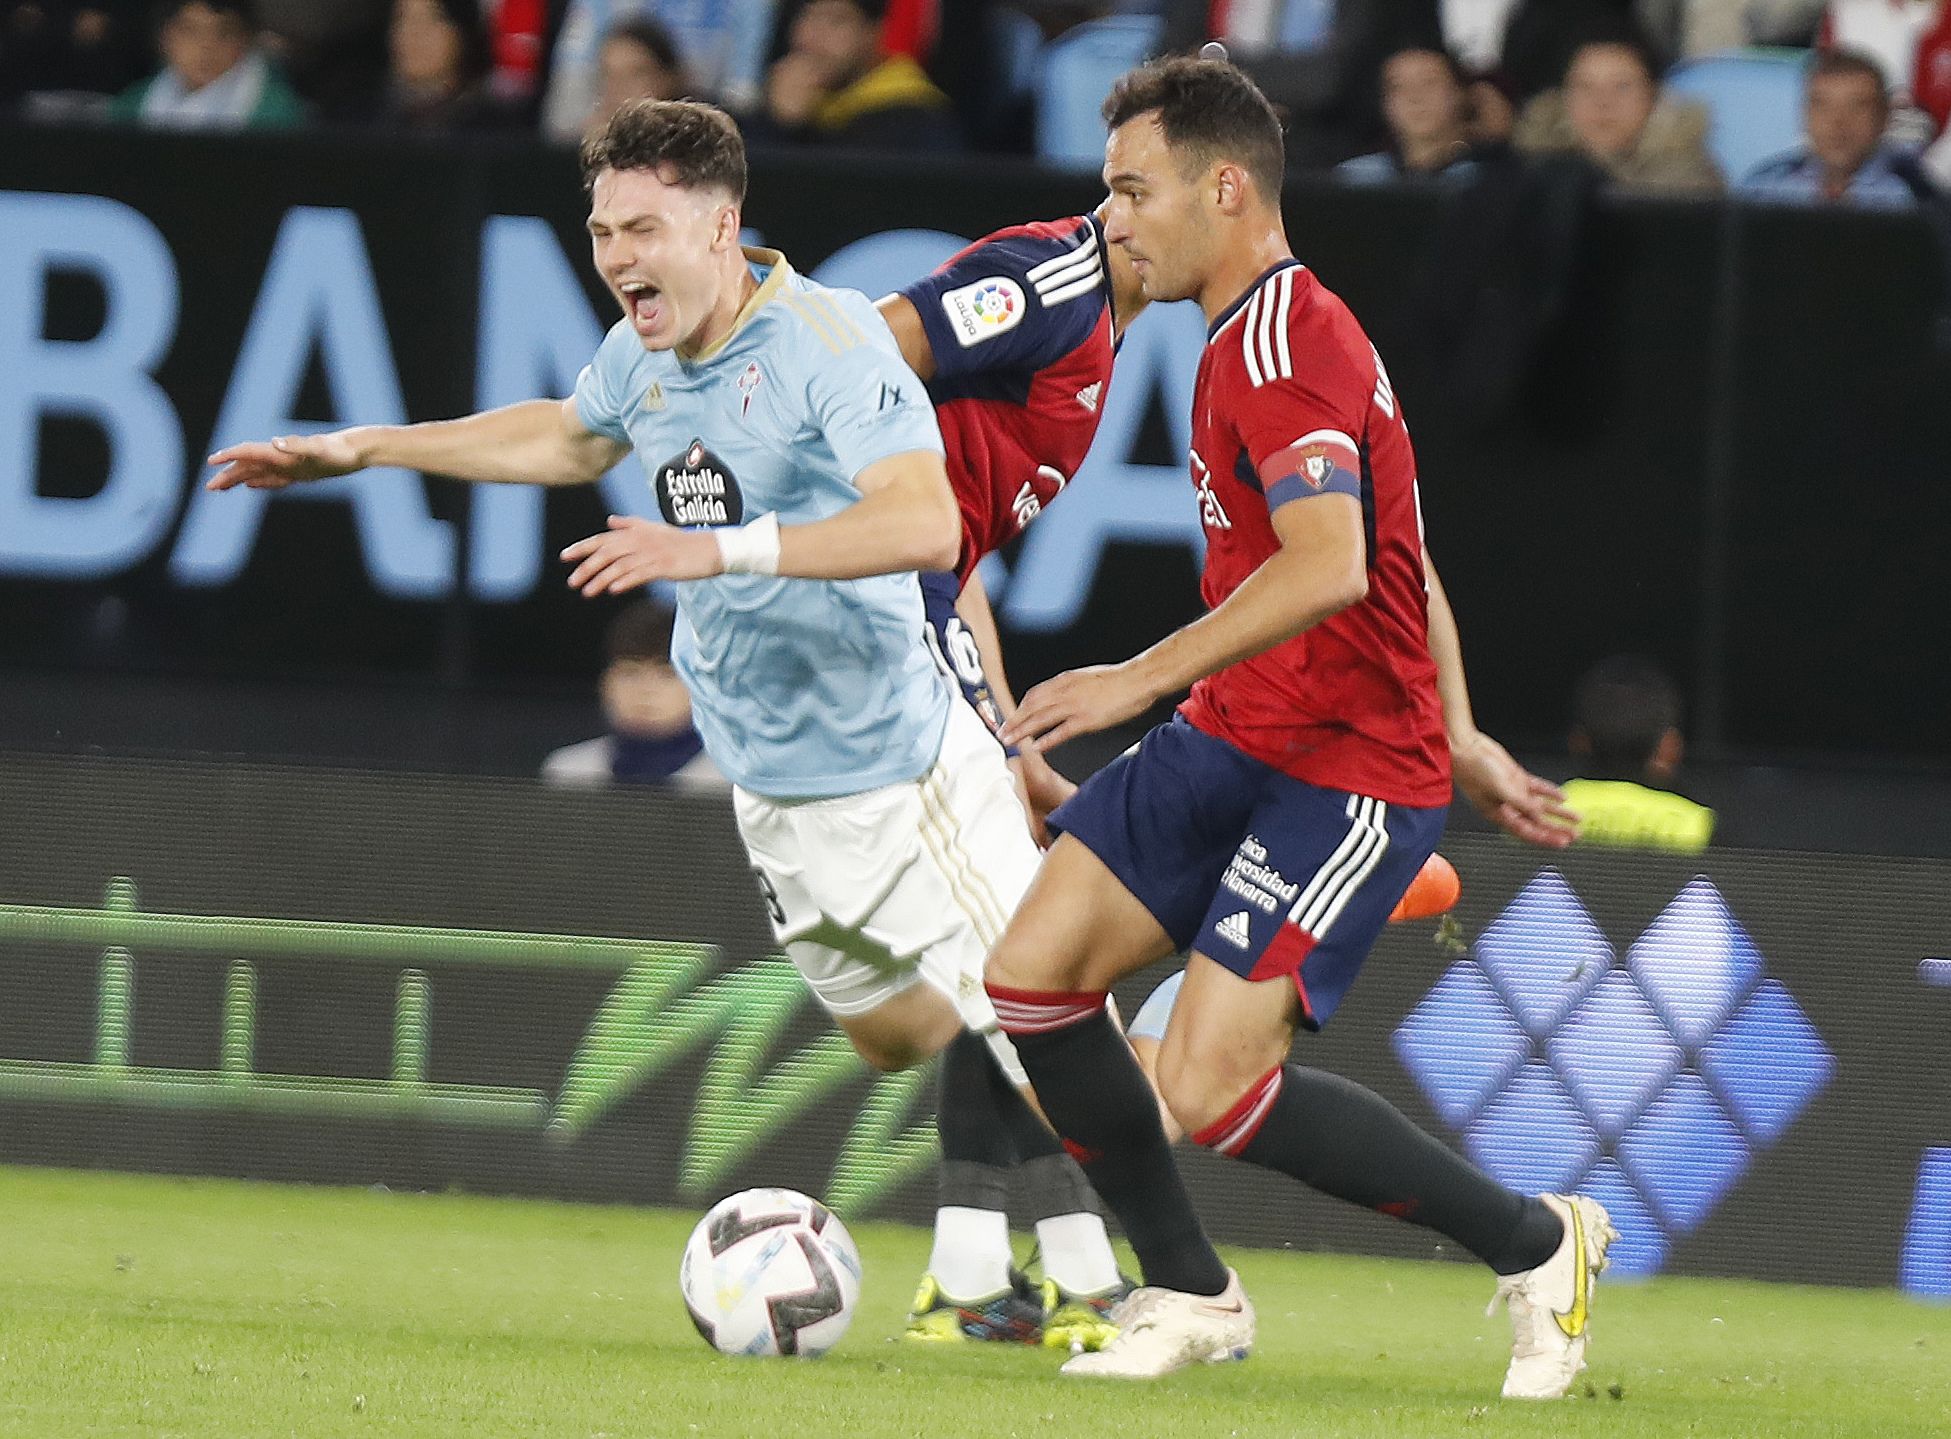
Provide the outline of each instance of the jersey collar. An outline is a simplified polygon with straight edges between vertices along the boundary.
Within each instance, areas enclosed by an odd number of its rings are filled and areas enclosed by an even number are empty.
[[[765,306],[779,294],[794,273],[790,264],[781,251],[742,245],[742,252],[749,264],[769,267],[769,271],[754,292],[741,308],[727,333],[692,356],[678,356],[687,366],[707,363],[720,355]]]
[[[1300,261],[1290,256],[1277,262],[1266,270],[1233,301],[1221,313],[1208,328],[1208,343],[1210,343],[1261,287],[1267,280],[1284,269],[1300,266]]]

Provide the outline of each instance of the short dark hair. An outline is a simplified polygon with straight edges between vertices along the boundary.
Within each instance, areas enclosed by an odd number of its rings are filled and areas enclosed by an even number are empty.
[[[1874,85],[1886,108],[1889,104],[1889,87],[1883,70],[1875,59],[1863,51],[1846,47],[1817,49],[1812,55],[1808,67],[1807,77],[1810,82],[1821,76],[1859,75],[1869,79]]]
[[[867,23],[878,26],[884,22],[890,0],[842,0],[842,2],[859,12]],[[798,13],[810,7],[814,0],[799,0],[790,11],[788,22],[797,18]]]
[[[255,0],[165,0],[155,9],[155,22],[158,29],[175,18],[178,13],[192,5],[199,5],[236,21],[250,34],[256,34],[260,27]]]
[[[1381,68],[1406,55],[1429,55],[1439,60],[1459,89],[1467,90],[1472,82],[1470,74],[1457,55],[1440,42],[1424,42],[1416,41],[1395,46],[1383,59]]]
[[[1600,770],[1623,775],[1636,775],[1645,770],[1667,732],[1678,727],[1681,716],[1680,696],[1674,683],[1652,659],[1636,655],[1619,655],[1602,661],[1582,676],[1574,697],[1574,722],[1591,746],[1593,764]]]
[[[1609,23],[1596,23],[1585,29],[1567,49],[1560,81],[1563,86],[1580,55],[1591,48],[1620,48],[1632,55],[1656,90],[1661,89],[1663,67],[1653,45],[1641,28],[1629,18],[1621,18]]]
[[[441,20],[456,34],[459,52],[457,67],[462,81],[469,85],[477,83],[493,70],[493,43],[478,0],[432,0]]]
[[[1270,202],[1278,204],[1284,173],[1284,139],[1279,118],[1264,94],[1245,73],[1229,62],[1188,56],[1173,56],[1154,60],[1119,77],[1103,105],[1103,119],[1112,131],[1143,114],[1156,112],[1166,143],[1203,165],[1222,157],[1241,163]]]
[[[631,602],[613,617],[605,634],[605,656],[608,663],[635,661],[661,663],[669,663],[675,619],[673,611],[655,598]]]
[[[698,101],[637,100],[621,106],[602,129],[583,144],[581,156],[585,187],[590,189],[603,170],[661,170],[668,165],[675,173],[678,186],[719,186],[729,191],[735,202],[743,202],[747,186],[747,164],[744,141],[732,117],[718,107]]]
[[[660,22],[649,16],[643,15],[615,22],[604,35],[604,42],[623,41],[635,44],[649,53],[664,70],[678,74],[682,69],[676,45],[668,29]]]

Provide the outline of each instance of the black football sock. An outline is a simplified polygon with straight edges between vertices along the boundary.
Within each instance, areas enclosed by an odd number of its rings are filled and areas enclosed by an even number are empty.
[[[1290,1176],[1322,1192],[1441,1232],[1504,1275],[1533,1267],[1549,1257],[1562,1236],[1562,1224],[1543,1204],[1511,1191],[1419,1127],[1375,1092],[1329,1072],[1290,1065],[1270,1070],[1225,1116],[1193,1136],[1195,1142]]]
[[[943,1159],[938,1178],[938,1208],[956,1207],[1004,1212],[1011,1170],[1017,1158],[1010,1127],[997,1105],[997,1088],[1007,1089],[1020,1108],[1023,1102],[999,1071],[982,1037],[964,1029],[942,1053],[939,1071],[939,1099],[937,1123]]]
[[[944,1162],[975,1164],[1007,1171],[1019,1161],[1024,1139],[1035,1145],[1037,1153],[1061,1153],[1060,1143],[1038,1119],[1000,1069],[982,1036],[964,1029],[942,1052],[939,1071],[940,1097],[937,1121]],[[943,1203],[964,1201],[944,1196]]]
[[[928,1269],[948,1293],[962,1300],[983,1297],[1007,1287],[1011,1260],[1006,1212],[1010,1173],[1016,1159],[1009,1126],[996,1104],[999,1086],[1021,1107],[1023,1102],[1003,1077],[981,1036],[964,1031],[943,1052],[939,1072],[940,1092],[937,1123],[943,1158],[938,1174],[934,1243]]]
[[[1105,1007],[1105,995],[1022,991],[990,986],[991,996],[1048,1118],[1100,1196],[1122,1224],[1149,1285],[1205,1295],[1220,1294],[1228,1284],[1227,1272],[1199,1225],[1165,1139],[1153,1090]]]

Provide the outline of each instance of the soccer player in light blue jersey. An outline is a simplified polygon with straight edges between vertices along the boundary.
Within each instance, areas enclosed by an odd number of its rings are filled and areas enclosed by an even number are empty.
[[[987,1167],[1056,1144],[1017,1091],[1024,1077],[981,983],[985,955],[1032,879],[1038,860],[1000,744],[932,662],[915,572],[953,569],[962,535],[933,409],[887,326],[864,296],[803,280],[779,253],[739,246],[747,166],[736,125],[715,107],[682,101],[627,105],[583,151],[595,264],[624,312],[566,401],[538,400],[443,423],[355,429],[234,446],[213,456],[212,489],[272,488],[390,465],[480,482],[592,484],[634,450],[662,520],[611,516],[607,530],[565,549],[572,585],[588,596],[620,593],[663,578],[681,582],[673,659],[692,693],[697,726],[714,763],[733,783],[737,820],[779,940],[806,982],[867,1062],[887,1071],[923,1063],[966,1027],[989,1041],[972,1064],[951,1065],[941,1120],[945,1162]],[[988,1334],[1035,1340],[1043,1312],[1012,1273],[1001,1193],[987,1206],[944,1206],[931,1266],[992,1275],[996,1289],[967,1301],[968,1321]],[[1099,1267],[1117,1273],[1100,1220],[1082,1214],[1068,1231]]]

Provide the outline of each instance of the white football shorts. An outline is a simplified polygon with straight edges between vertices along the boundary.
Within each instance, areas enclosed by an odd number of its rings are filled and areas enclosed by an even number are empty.
[[[778,801],[734,790],[739,829],[770,909],[774,931],[786,953],[824,1007],[838,1017],[869,1012],[916,983],[928,983],[950,1000],[971,1030],[1002,1039],[982,981],[986,957],[1032,880],[1040,859],[1001,746],[959,695],[951,707],[940,755],[919,779],[829,799]]]

